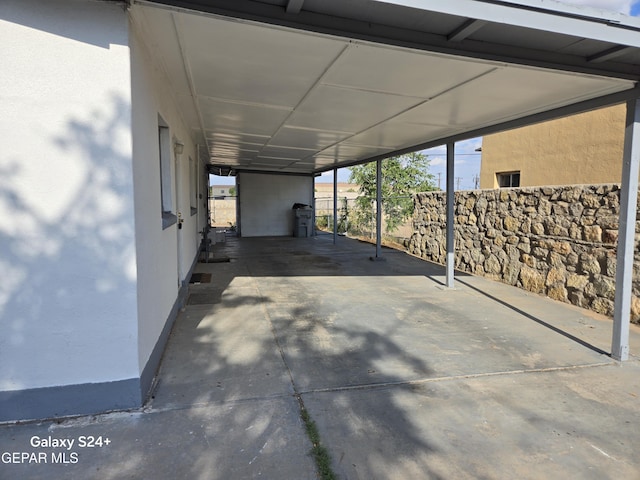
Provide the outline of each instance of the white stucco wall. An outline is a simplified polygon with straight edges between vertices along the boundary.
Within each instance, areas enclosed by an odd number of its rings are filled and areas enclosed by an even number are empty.
[[[249,173],[241,172],[238,176],[239,206],[240,210],[241,232],[242,237],[263,236],[289,236],[293,234],[293,227],[294,223],[292,209],[293,204],[298,203],[313,205],[313,194],[314,182],[313,177]]]
[[[190,215],[189,156],[197,163],[199,172],[203,175],[203,166],[199,163],[195,143],[178,110],[175,95],[161,67],[155,63],[144,35],[133,20],[131,25],[132,91],[133,144],[138,281],[138,312],[139,316],[138,333],[139,345],[138,362],[141,373],[146,365],[178,296],[180,282],[184,281],[195,258],[200,240],[198,230],[203,229],[206,216],[205,200],[200,200],[198,215]],[[178,172],[175,168],[175,154],[172,147],[172,186],[173,212],[181,211],[184,220],[183,227],[179,233],[176,224],[162,229],[158,131],[158,114],[169,126],[171,137],[184,144],[184,150],[178,159]],[[178,234],[182,235],[181,263],[183,272],[178,279]],[[180,184],[180,198],[176,197],[176,173]],[[134,20],[139,13],[140,7],[132,6]],[[199,177],[201,188],[203,183]]]
[[[4,132],[0,156],[0,298],[0,392],[42,387],[105,382],[134,378],[138,375],[137,341],[136,250],[134,231],[131,134],[130,67],[127,14],[119,4],[64,0],[3,0],[0,4],[0,131]]]

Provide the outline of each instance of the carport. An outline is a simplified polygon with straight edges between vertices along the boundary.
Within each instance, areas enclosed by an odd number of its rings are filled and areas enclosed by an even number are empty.
[[[135,1],[131,7],[132,18],[154,55],[161,59],[182,113],[202,148],[199,155],[209,163],[210,173],[238,175],[241,215],[244,219],[258,203],[243,205],[245,178],[252,178],[251,189],[280,175],[300,191],[312,191],[313,177],[323,172],[355,164],[381,160],[390,156],[443,144],[448,146],[447,177],[448,206],[447,287],[453,287],[453,149],[456,141],[623,102],[628,108],[622,188],[614,330],[611,352],[615,359],[627,360],[640,132],[639,88],[640,22],[621,15],[541,0],[501,1],[497,0],[417,1],[264,0],[260,1],[181,0]]]

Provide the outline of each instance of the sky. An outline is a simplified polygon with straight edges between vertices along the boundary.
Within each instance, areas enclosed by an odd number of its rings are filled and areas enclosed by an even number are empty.
[[[615,11],[630,15],[638,15],[640,12],[640,1],[636,0],[558,0],[563,3],[581,6],[586,6]]]
[[[466,190],[476,188],[476,179],[480,174],[481,153],[475,151],[482,146],[482,137],[455,143],[455,163],[454,167],[455,175],[454,185],[456,190]],[[640,0],[558,0],[562,3],[579,6],[593,7],[608,10],[615,11],[629,15],[640,16]],[[444,190],[446,186],[446,147],[442,146],[423,151],[428,157],[430,161],[430,171],[435,177],[436,186],[440,186]],[[338,182],[347,182],[349,177],[349,169],[338,169]],[[333,172],[326,172],[316,179],[317,182],[333,182]],[[234,179],[228,177],[223,179],[219,177],[212,177],[212,184],[224,184],[233,183]]]

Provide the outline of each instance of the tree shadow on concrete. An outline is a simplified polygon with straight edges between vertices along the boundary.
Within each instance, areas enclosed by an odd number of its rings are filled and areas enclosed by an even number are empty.
[[[370,262],[365,256],[346,272],[340,260],[313,253],[299,245],[295,253],[264,257],[254,250],[254,257],[225,264],[197,264],[196,271],[214,273],[211,284],[191,285],[191,291],[209,299],[210,303],[188,304],[177,319],[164,356],[152,400],[139,412],[116,414],[6,430],[2,434],[13,438],[12,445],[25,445],[30,434],[87,435],[109,432],[114,446],[83,455],[81,463],[64,469],[64,478],[96,478],[183,477],[209,479],[269,477],[314,479],[316,475],[296,398],[299,393],[333,459],[333,467],[340,478],[450,478],[446,473],[457,472],[459,478],[497,478],[472,455],[473,448],[481,448],[494,462],[501,451],[485,448],[484,427],[474,418],[479,408],[469,388],[448,382],[426,383],[420,381],[437,373],[420,335],[434,334],[441,324],[469,319],[452,318],[445,307],[417,295],[431,280],[417,274],[416,265],[403,266],[401,262]],[[512,412],[525,426],[541,415],[530,409],[499,399],[497,408]],[[54,477],[50,466],[24,467],[22,478]],[[399,302],[411,300],[405,309],[389,300],[397,297]],[[401,295],[408,283],[413,283],[408,298]],[[359,278],[371,288],[356,284]],[[347,248],[344,258],[354,258]]]
[[[310,452],[311,446],[304,432],[296,397],[299,393],[305,403],[321,378],[321,387],[362,387],[367,382],[376,384],[376,403],[360,414],[366,423],[375,423],[403,446],[403,453],[377,451],[375,462],[410,462],[416,457],[425,478],[440,478],[424,459],[436,449],[415,427],[410,411],[397,402],[395,389],[378,387],[384,384],[406,389],[406,373],[413,378],[427,376],[432,373],[424,359],[407,351],[391,337],[393,326],[383,331],[360,324],[341,323],[334,310],[321,305],[322,301],[302,285],[296,285],[294,276],[283,277],[275,275],[267,280],[269,287],[252,276],[252,270],[258,265],[239,262],[228,264],[198,264],[196,271],[217,273],[210,284],[191,285],[191,290],[199,296],[198,304],[187,305],[176,321],[159,373],[157,387],[146,411],[160,422],[179,414],[183,425],[204,442],[206,437],[213,448],[201,450],[201,446],[188,443],[196,461],[181,463],[181,474],[197,478],[251,478],[261,473],[292,479],[289,469],[297,465],[296,478],[316,478]],[[307,273],[327,270],[326,259],[310,258],[299,252],[293,255],[306,264],[316,264]],[[327,424],[322,412],[314,406],[308,409],[322,431]],[[287,260],[269,259],[275,273],[286,268]],[[331,436],[326,436],[327,446],[335,457]],[[342,395],[343,406],[352,397]],[[393,366],[388,372],[380,367],[385,365]],[[210,304],[201,303],[210,294]],[[263,452],[254,459],[256,450]]]

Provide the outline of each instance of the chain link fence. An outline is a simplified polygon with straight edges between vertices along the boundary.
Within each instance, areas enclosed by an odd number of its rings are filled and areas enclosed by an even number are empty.
[[[344,197],[338,197],[337,206],[337,227],[338,234],[358,238],[375,240],[376,232],[376,203],[375,198],[362,199],[363,197],[352,198]],[[413,201],[411,196],[382,198],[382,230],[383,240],[407,246],[413,232],[412,219],[411,215],[399,223],[398,227],[387,233],[388,222],[386,218],[391,217],[397,219],[401,214],[399,205],[409,203],[412,207]],[[234,230],[236,221],[236,197],[232,196],[209,197],[210,226]],[[314,198],[315,220],[315,229],[318,234],[332,234],[334,226],[333,197],[326,196]]]
[[[362,199],[363,197],[356,198],[338,197],[337,204],[337,216],[334,220],[333,197],[316,197],[315,202],[316,233],[320,234],[325,233],[329,234],[333,233],[334,224],[337,220],[337,234],[366,239],[375,240],[376,232],[376,203],[375,198]],[[413,232],[412,219],[411,215],[399,222],[398,227],[387,233],[388,222],[387,217],[393,217],[397,221],[401,210],[400,205],[407,204],[413,205],[413,200],[411,196],[382,198],[382,235],[384,240],[407,246]]]

